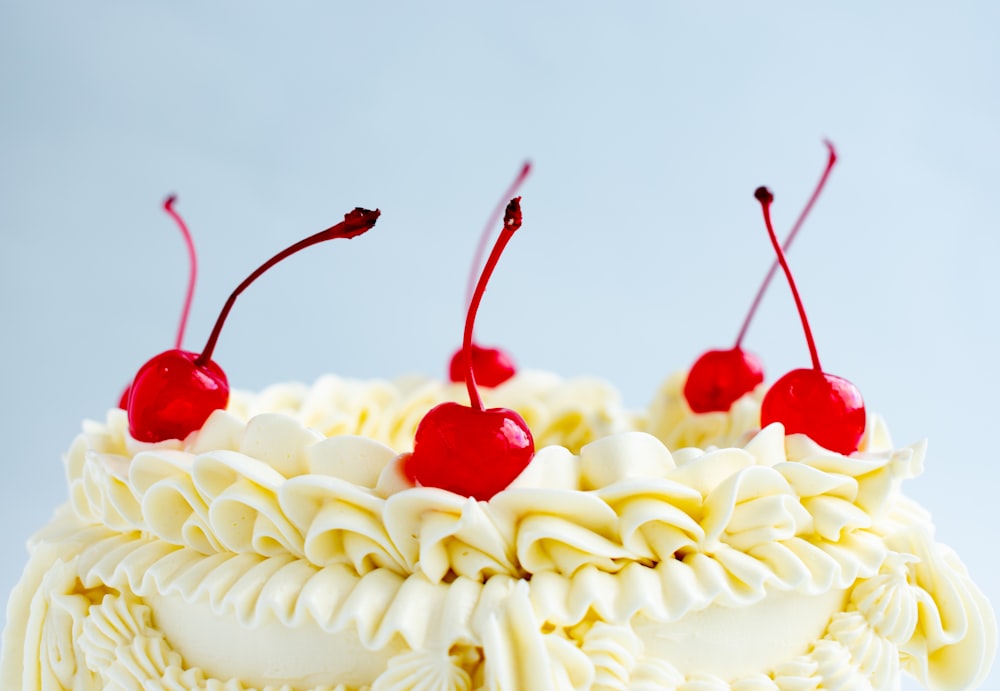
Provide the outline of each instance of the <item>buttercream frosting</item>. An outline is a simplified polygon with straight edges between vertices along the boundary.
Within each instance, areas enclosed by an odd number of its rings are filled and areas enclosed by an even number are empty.
[[[123,410],[111,410],[103,423],[88,422],[65,456],[70,501],[32,541],[30,562],[10,604],[0,667],[3,688],[56,689],[382,690],[647,689],[716,690],[893,688],[902,669],[932,689],[971,689],[985,678],[997,644],[992,610],[953,552],[935,542],[929,515],[901,494],[901,482],[922,472],[925,444],[895,448],[881,419],[873,416],[858,453],[843,457],[774,425],[758,430],[759,393],[745,395],[728,414],[693,415],[680,398],[683,374],[670,378],[646,414],[629,414],[612,388],[596,380],[567,380],[529,372],[483,394],[488,405],[516,408],[530,425],[540,448],[529,466],[510,486],[485,503],[435,488],[413,486],[399,467],[423,412],[443,400],[462,400],[464,388],[423,379],[363,382],[327,376],[312,386],[280,385],[254,395],[241,393],[186,440],[144,445],[130,438]],[[726,664],[714,664],[707,646],[720,646]],[[793,627],[774,623],[793,610]]]

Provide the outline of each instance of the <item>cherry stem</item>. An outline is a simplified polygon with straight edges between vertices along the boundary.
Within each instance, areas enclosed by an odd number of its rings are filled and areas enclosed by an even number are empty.
[[[217,319],[207,342],[201,353],[194,361],[197,367],[203,366],[210,361],[223,325],[236,299],[246,288],[271,267],[297,252],[324,241],[341,238],[350,239],[362,234],[371,229],[375,224],[380,214],[379,210],[372,211],[360,208],[356,208],[345,216],[344,221],[304,239],[286,248],[266,261],[245,279],[230,295]]]
[[[476,272],[481,265],[490,233],[500,218],[509,200],[514,197],[520,187],[531,172],[532,165],[530,160],[525,160],[520,171],[504,193],[489,218],[480,235],[473,262],[470,267],[466,293],[466,308],[470,303],[476,284],[477,276]]]
[[[507,204],[504,216],[503,228],[482,271],[470,301],[465,326],[463,344],[463,353],[466,369],[466,383],[471,406],[483,412],[484,407],[476,385],[472,357],[472,339],[475,319],[486,287],[504,249],[513,235],[521,227],[522,217],[520,205],[520,197],[515,197]]]
[[[820,195],[837,160],[837,155],[833,144],[828,140],[822,140],[828,151],[828,158],[826,166],[812,194],[786,238],[783,244],[783,251],[788,251],[805,220],[808,216]],[[765,278],[760,286],[739,332],[734,348],[740,348],[755,314],[770,283],[779,268],[779,262],[777,258],[771,265]]]
[[[192,236],[183,218],[174,210],[173,206],[177,199],[176,195],[169,195],[163,204],[163,208],[174,220],[183,236],[187,248],[189,259],[189,277],[186,295],[183,306],[176,338],[175,348],[180,349],[183,341],[193,299],[197,276],[197,257]]]
[[[779,262],[786,276],[798,310],[812,360],[813,368],[817,371],[822,371],[813,337],[801,299],[784,253],[774,230],[770,212],[770,207],[774,199],[773,195],[767,188],[762,186],[755,191],[755,198],[760,202],[767,230]]]

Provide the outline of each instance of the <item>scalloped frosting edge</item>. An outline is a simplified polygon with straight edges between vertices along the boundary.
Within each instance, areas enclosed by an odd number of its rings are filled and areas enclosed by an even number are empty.
[[[399,636],[409,650],[394,657],[371,689],[415,689],[414,680],[433,673],[445,690],[516,688],[517,679],[532,679],[532,688],[727,690],[809,688],[837,689],[884,688],[902,667],[931,689],[968,689],[983,681],[996,647],[996,623],[987,602],[950,550],[934,543],[928,524],[913,523],[922,510],[905,499],[874,528],[888,548],[875,565],[855,574],[847,608],[833,616],[826,631],[808,652],[766,672],[730,682],[700,675],[688,679],[665,661],[646,657],[628,622],[636,611],[626,594],[639,592],[632,576],[587,570],[570,580],[549,573],[542,584],[497,575],[482,583],[460,578],[450,584],[432,583],[419,573],[404,577],[382,568],[359,577],[344,566],[318,568],[287,556],[205,555],[136,534],[121,535],[98,526],[80,526],[64,511],[48,531],[61,536],[60,544],[37,541],[23,581],[11,601],[0,679],[14,689],[81,688],[78,677],[130,687],[158,676],[170,689],[248,690],[239,680],[212,680],[197,668],[188,668],[152,623],[143,595],[170,593],[220,612],[230,612],[248,627],[275,620],[290,627],[307,618],[330,632],[353,626],[366,646],[377,650]],[[314,686],[314,691],[350,691],[348,686]],[[14,628],[24,635],[24,645],[17,645]],[[279,685],[260,687],[268,691],[292,688]]]

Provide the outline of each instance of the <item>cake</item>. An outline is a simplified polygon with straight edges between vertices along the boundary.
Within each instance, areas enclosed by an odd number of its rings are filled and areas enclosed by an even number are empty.
[[[361,382],[328,376],[308,386],[277,385],[255,395],[238,393],[187,440],[146,444],[130,438],[125,411],[112,409],[103,423],[87,422],[65,457],[70,501],[32,541],[30,561],[10,601],[0,669],[1,688],[40,689],[376,689],[894,689],[903,670],[931,689],[973,689],[988,671],[997,640],[992,610],[953,552],[935,542],[929,515],[900,491],[901,482],[921,472],[925,444],[894,448],[882,420],[873,415],[857,454],[830,453],[802,435],[785,435],[779,424],[756,430],[761,388],[745,396],[727,413],[693,414],[681,396],[685,373],[669,378],[646,414],[627,412],[611,385],[527,371],[483,393],[490,404],[518,409],[535,433],[539,452],[517,480],[486,503],[431,487],[414,487],[400,468],[420,418],[435,403],[463,398],[462,386],[423,379]]]
[[[781,382],[792,374],[821,385],[849,383],[821,372],[812,342],[814,370],[795,370],[768,387],[760,382],[701,410],[692,409],[691,382],[712,380],[698,364],[667,379],[646,411],[628,410],[611,383],[512,369],[479,393],[471,328],[485,282],[500,254],[495,248],[470,304],[464,344],[465,384],[423,378],[363,381],[328,375],[312,385],[276,385],[258,393],[232,392],[211,354],[220,323],[200,354],[168,350],[141,367],[120,407],[85,425],[65,456],[69,501],[30,542],[30,559],[9,603],[0,662],[0,687],[25,691],[123,689],[149,691],[618,691],[892,691],[906,672],[934,691],[973,689],[986,678],[995,655],[997,630],[992,608],[953,551],[935,541],[931,517],[902,492],[903,482],[922,472],[925,443],[895,447],[882,419],[836,400],[857,422],[847,448],[817,441],[834,418],[798,404],[790,417],[781,418]],[[379,213],[355,210],[328,237],[352,237],[373,224]],[[737,347],[715,359],[753,372],[730,381],[760,381],[758,365]],[[521,220],[515,199],[508,208],[499,249]],[[478,427],[483,415],[498,417],[504,428]]]

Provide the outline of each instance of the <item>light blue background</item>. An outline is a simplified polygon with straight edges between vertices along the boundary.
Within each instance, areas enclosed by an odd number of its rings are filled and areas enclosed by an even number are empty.
[[[235,387],[256,389],[274,381],[314,379],[326,371],[366,378],[418,371],[438,375],[460,338],[467,267],[483,221],[525,156],[537,169],[524,189],[524,226],[503,260],[481,312],[477,334],[512,351],[523,366],[604,377],[619,385],[630,407],[644,406],[668,372],[687,365],[705,348],[729,345],[772,254],[751,192],[760,183],[773,187],[778,226],[787,228],[823,168],[825,135],[837,142],[842,160],[791,257],[826,369],[853,380],[903,444],[929,437],[927,473],[906,488],[935,514],[940,539],[955,546],[988,596],[1000,604],[1000,560],[995,547],[1000,476],[996,447],[998,375],[997,279],[1000,162],[1000,10],[990,3],[672,3],[434,3],[279,3],[7,1],[0,5],[0,397],[0,473],[0,593],[10,592],[24,564],[23,543],[66,496],[59,459],[85,417],[102,418],[140,362],[171,345],[187,272],[184,248],[158,204],[173,191],[196,237],[202,270],[186,347],[199,349],[228,293],[253,267],[282,247],[338,220],[354,205],[382,208],[383,218],[370,236],[300,254],[253,286],[237,304],[216,354]],[[747,340],[774,378],[809,357],[786,285],[776,282]]]

